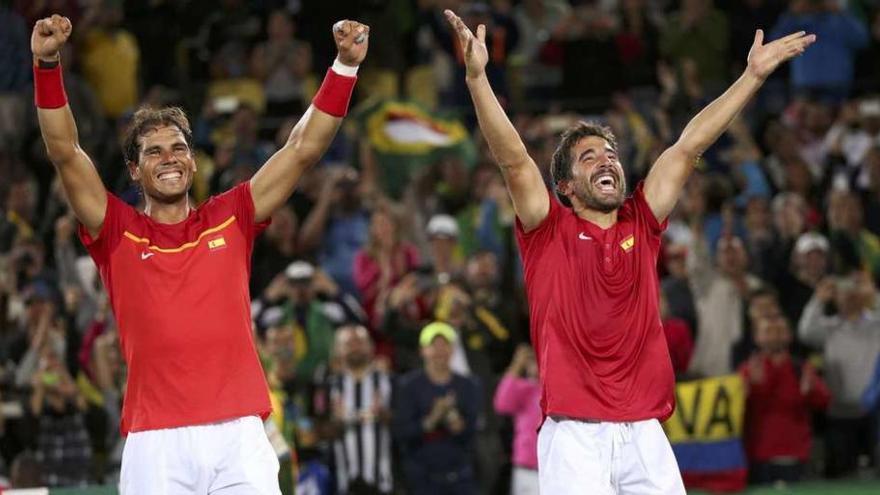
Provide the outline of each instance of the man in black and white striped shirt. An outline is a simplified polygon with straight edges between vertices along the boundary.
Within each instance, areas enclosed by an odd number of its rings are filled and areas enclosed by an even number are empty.
[[[366,329],[359,325],[345,325],[336,330],[334,350],[338,368],[327,380],[323,396],[316,408],[327,420],[324,430],[332,442],[332,455],[338,491],[341,495],[389,494],[392,490],[391,452],[391,437],[389,429],[391,396],[391,381],[388,373],[379,369],[375,364],[372,341]]]

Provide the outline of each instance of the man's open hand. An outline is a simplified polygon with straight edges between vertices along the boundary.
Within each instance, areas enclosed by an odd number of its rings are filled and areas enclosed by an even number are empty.
[[[812,34],[808,35],[803,30],[763,45],[764,33],[759,28],[756,32],[753,44],[748,55],[748,70],[754,75],[761,79],[765,79],[782,63],[804,52],[808,46],[815,42],[816,36]]]
[[[464,55],[466,70],[466,76],[470,79],[475,79],[484,74],[486,66],[488,62],[488,53],[485,40],[486,34],[486,26],[482,24],[478,25],[476,35],[466,26],[462,19],[450,10],[445,10],[444,14],[456,33]]]

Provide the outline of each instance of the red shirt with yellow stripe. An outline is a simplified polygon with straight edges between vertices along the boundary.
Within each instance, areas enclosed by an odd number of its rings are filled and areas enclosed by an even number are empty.
[[[110,299],[119,330],[120,344],[129,370],[121,423],[122,433],[211,423],[249,415],[267,416],[271,409],[267,385],[252,336],[249,287],[250,262],[254,239],[267,223],[256,224],[249,183],[245,182],[225,193],[213,197],[178,224],[160,224],[109,193],[104,225],[95,239],[81,226],[78,233],[98,267]]]

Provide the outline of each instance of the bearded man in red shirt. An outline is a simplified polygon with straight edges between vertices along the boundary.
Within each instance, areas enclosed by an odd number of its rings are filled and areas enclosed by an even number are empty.
[[[816,38],[801,32],[764,45],[762,30],[757,30],[744,73],[727,91],[698,114],[684,130],[678,141],[663,153],[628,199],[624,172],[618,157],[616,139],[608,128],[580,121],[563,134],[551,163],[555,192],[562,204],[552,199],[538,168],[495,97],[484,70],[488,59],[484,24],[476,27],[476,36],[457,15],[447,10],[446,15],[458,35],[466,66],[466,79],[483,135],[501,169],[517,216],[516,234],[523,261],[530,313],[531,337],[540,370],[543,421],[538,442],[540,493],[553,494],[685,494],[677,463],[659,422],[670,416],[674,408],[674,378],[660,318],[657,258],[666,221],[700,155],[717,139],[779,64],[804,51]]]

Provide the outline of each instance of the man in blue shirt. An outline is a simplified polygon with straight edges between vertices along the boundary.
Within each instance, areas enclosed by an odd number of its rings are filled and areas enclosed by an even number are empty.
[[[368,236],[370,220],[369,214],[363,206],[359,183],[360,179],[357,171],[349,167],[335,167],[329,170],[323,182],[324,186],[313,208],[304,221],[299,236],[299,249],[304,252],[317,251],[317,259],[322,269],[332,277],[344,294],[358,295],[352,272],[355,255],[364,244]]]
[[[831,102],[839,102],[848,97],[854,74],[854,63],[857,51],[867,46],[869,39],[867,30],[863,23],[850,13],[841,9],[840,0],[793,0],[788,12],[782,15],[772,30],[771,39],[780,38],[792,32],[805,31],[816,35],[817,41],[812,48],[791,61],[791,83],[796,92],[803,93]]]
[[[456,330],[446,323],[434,322],[423,328],[418,338],[425,368],[413,371],[401,378],[398,389],[394,396],[394,434],[402,449],[403,471],[410,492],[421,495],[477,495],[477,485],[474,474],[474,460],[473,455],[480,402],[479,386],[473,379],[452,372],[450,362],[458,338]]]

